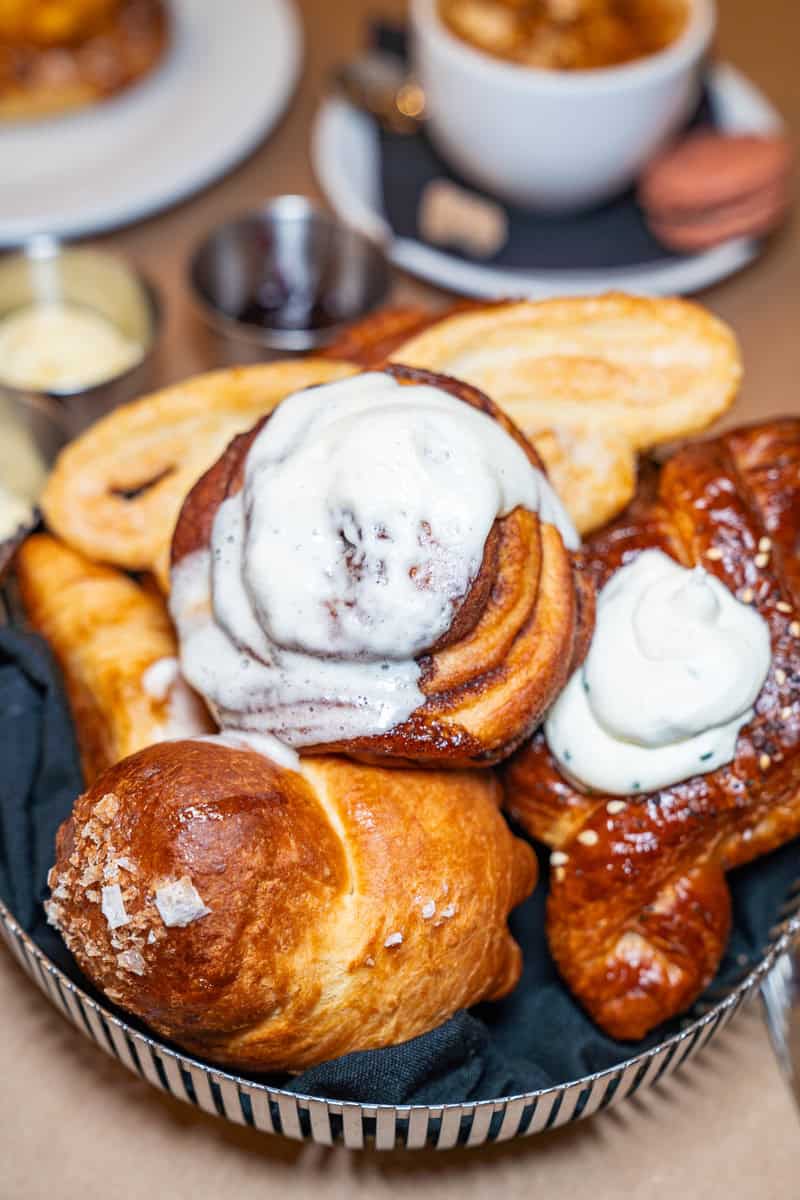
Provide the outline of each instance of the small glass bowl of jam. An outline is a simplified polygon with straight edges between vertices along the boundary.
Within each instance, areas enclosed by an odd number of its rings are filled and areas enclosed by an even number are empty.
[[[196,249],[189,264],[190,283],[201,314],[217,333],[260,350],[301,352],[324,346],[348,323],[368,314],[386,298],[391,280],[388,260],[378,244],[342,223],[303,196],[285,195],[269,201],[259,210],[237,217],[215,229]]]

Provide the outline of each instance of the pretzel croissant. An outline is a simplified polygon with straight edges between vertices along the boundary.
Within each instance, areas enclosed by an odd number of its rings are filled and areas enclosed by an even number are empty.
[[[175,634],[162,597],[117,570],[97,564],[45,533],[27,538],[16,556],[17,577],[28,621],[47,641],[62,672],[74,720],[85,781],[90,782],[119,759],[159,740],[210,733],[214,727],[203,703],[179,675]]]
[[[512,760],[505,777],[507,810],[534,836],[554,849],[547,926],[551,951],[566,983],[597,1023],[613,1037],[633,1040],[690,1005],[717,972],[730,930],[731,902],[724,872],[767,853],[800,834],[800,507],[800,420],[785,420],[745,429],[682,450],[660,472],[648,471],[633,505],[619,519],[591,541],[587,553],[601,583],[640,550],[655,546],[687,566],[699,564],[724,582],[741,601],[754,604],[770,626],[773,661],[752,722],[740,733],[735,760],[728,766],[650,795],[620,799],[580,793],[560,775],[541,733]]]

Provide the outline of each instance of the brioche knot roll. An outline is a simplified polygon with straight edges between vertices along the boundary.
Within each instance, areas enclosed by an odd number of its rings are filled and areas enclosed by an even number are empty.
[[[342,751],[368,759],[425,765],[488,765],[506,756],[533,730],[584,652],[592,620],[592,593],[570,551],[578,540],[529,443],[487,397],[468,385],[423,371],[394,367],[296,393],[231,446],[188,494],[173,539],[170,608],[180,637],[182,669],[223,727],[271,734],[300,749]]]
[[[80,798],[58,836],[48,915],[86,975],[114,1001],[187,1051],[240,1069],[297,1071],[348,1052],[399,1043],[437,1026],[462,1007],[506,994],[519,979],[521,958],[505,924],[509,911],[531,891],[537,873],[529,846],[512,835],[499,812],[500,787],[490,772],[394,772],[325,756],[303,761],[302,770],[288,769],[247,747],[228,744],[221,738],[165,743],[141,751],[113,767]]]

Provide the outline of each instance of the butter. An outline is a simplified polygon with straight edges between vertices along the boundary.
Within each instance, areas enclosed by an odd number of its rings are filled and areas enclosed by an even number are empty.
[[[23,498],[11,491],[0,483],[0,543],[14,536],[20,528],[30,523],[33,515],[33,506]]]
[[[20,528],[31,521],[35,505],[46,478],[46,467],[28,431],[0,405],[0,543],[14,536]]]
[[[141,359],[144,347],[126,337],[106,318],[93,310],[71,303],[32,304],[13,312],[0,321],[0,383],[19,388],[41,391],[66,392],[84,389],[121,374]]]

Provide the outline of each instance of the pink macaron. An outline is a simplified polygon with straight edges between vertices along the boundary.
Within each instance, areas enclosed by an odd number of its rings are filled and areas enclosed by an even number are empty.
[[[792,154],[788,141],[782,136],[730,135],[700,131],[689,135],[663,152],[647,168],[639,183],[639,199],[652,232],[664,245],[682,252],[698,252],[733,238],[763,236],[776,228],[783,220],[789,207]]]

